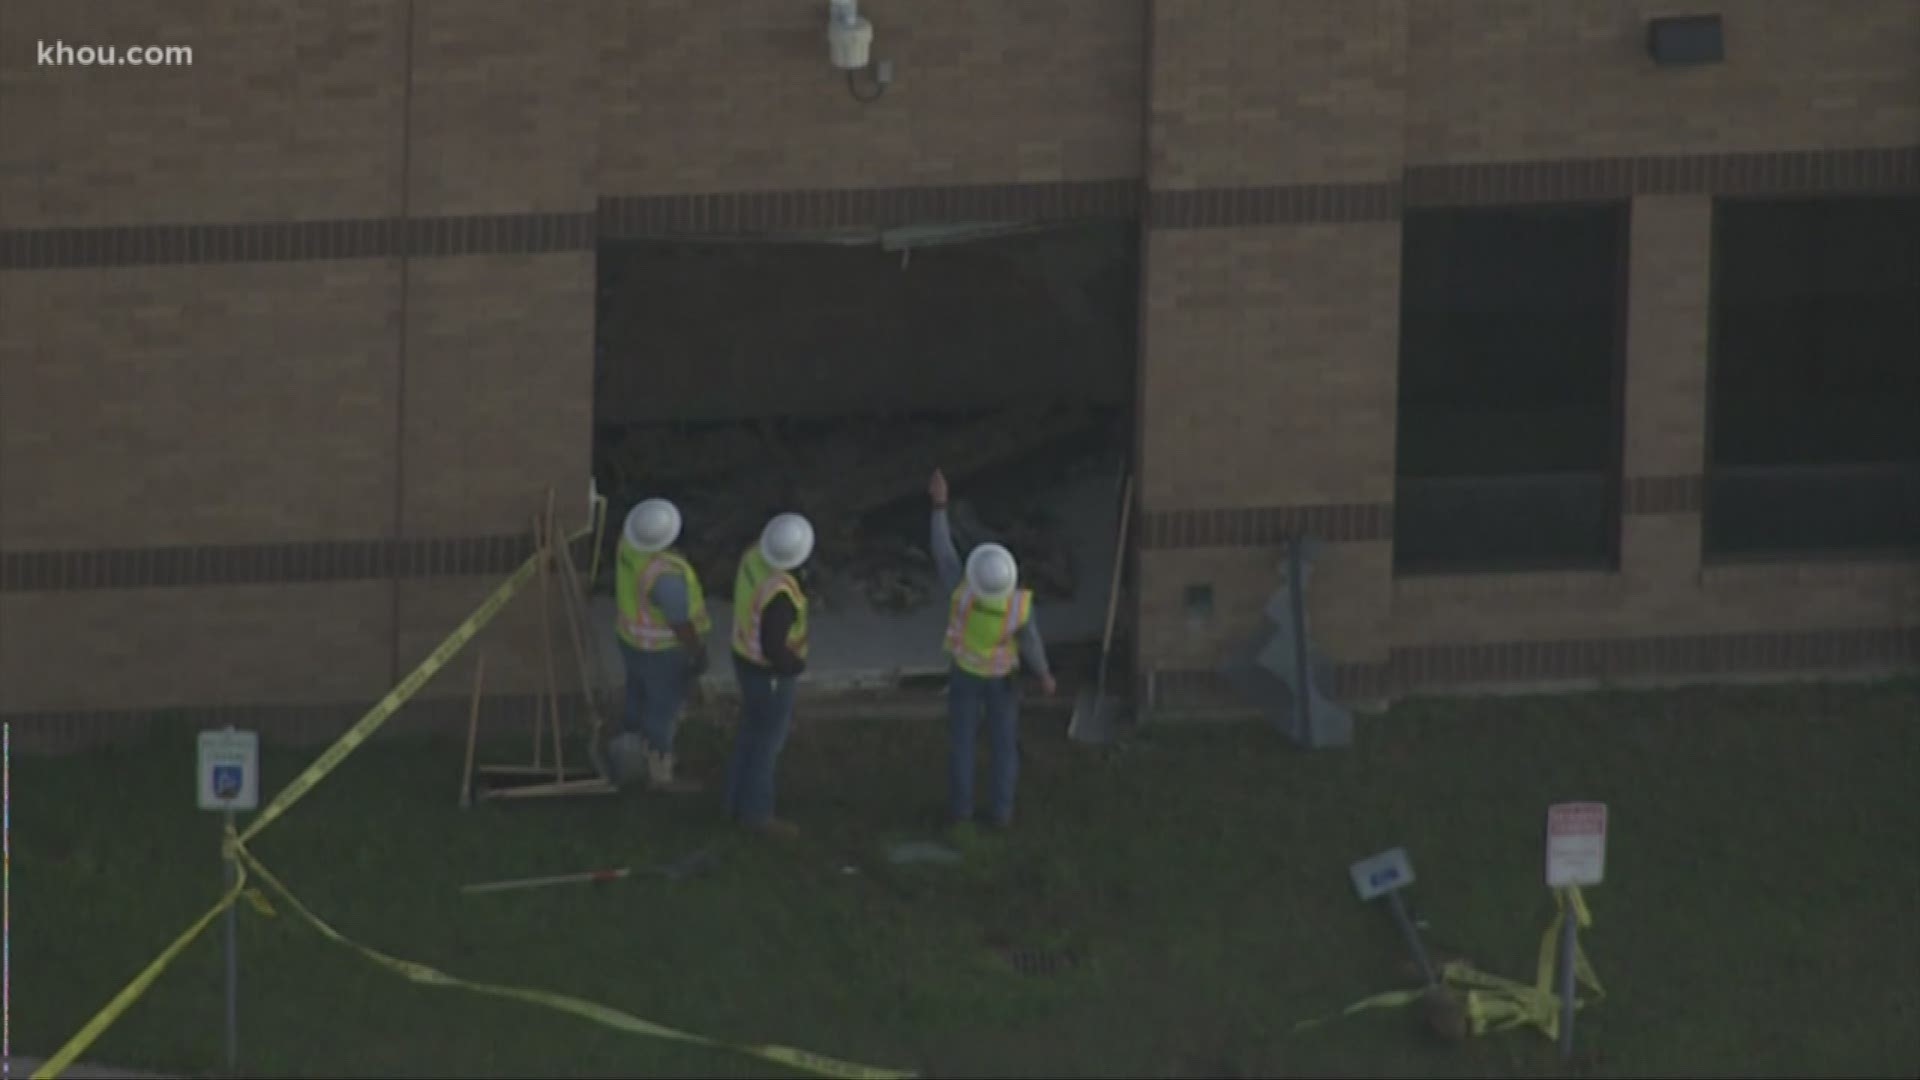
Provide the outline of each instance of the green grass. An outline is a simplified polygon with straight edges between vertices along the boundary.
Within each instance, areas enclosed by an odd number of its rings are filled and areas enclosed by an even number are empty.
[[[943,743],[937,724],[802,721],[783,762],[783,811],[809,830],[792,846],[749,841],[716,825],[714,796],[454,808],[459,752],[450,745],[398,742],[365,749],[258,841],[256,852],[320,915],[365,944],[463,976],[572,993],[666,1024],[731,1040],[775,1042],[930,1075],[1540,1075],[1558,1069],[1546,1039],[1524,1029],[1447,1047],[1426,1036],[1414,1011],[1371,1014],[1295,1036],[1291,1025],[1413,980],[1387,913],[1357,904],[1344,874],[1350,860],[1402,843],[1420,874],[1411,896],[1436,948],[1524,980],[1553,907],[1540,879],[1544,806],[1561,798],[1608,800],[1613,816],[1607,883],[1589,893],[1597,923],[1584,940],[1610,998],[1582,1017],[1577,1071],[1591,1075],[1913,1075],[1920,1058],[1920,783],[1920,686],[1892,685],[1409,703],[1364,724],[1353,751],[1306,755],[1253,728],[1164,731],[1109,752],[1089,752],[1030,722],[1017,831],[978,843],[963,866],[888,867],[884,844],[926,834],[941,801]],[[140,749],[15,764],[15,1047],[48,1054],[219,894],[218,823],[190,803],[191,739],[184,731]],[[613,1033],[562,1014],[409,983],[320,938],[287,912],[272,920],[242,909],[242,1061],[253,1075],[782,1075],[756,1059]],[[209,1069],[221,1058],[221,957],[217,925],[86,1056],[124,1066]],[[706,877],[463,897],[460,883],[671,860],[712,843],[718,859]],[[1082,965],[1049,978],[1015,974],[998,948],[1073,948]],[[725,745],[715,731],[693,728],[683,750],[692,774],[716,777]],[[270,791],[312,756],[279,750],[267,756]]]

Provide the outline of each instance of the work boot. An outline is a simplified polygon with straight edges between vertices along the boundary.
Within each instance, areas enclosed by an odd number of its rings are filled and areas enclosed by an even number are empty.
[[[648,754],[643,740],[636,733],[624,732],[610,740],[605,754],[611,777],[616,786],[621,786],[631,779],[648,775],[650,768],[647,762]]]
[[[675,757],[671,754],[647,751],[647,762],[649,786],[651,790],[673,794],[696,793],[702,790],[702,785],[695,781],[674,778]]]

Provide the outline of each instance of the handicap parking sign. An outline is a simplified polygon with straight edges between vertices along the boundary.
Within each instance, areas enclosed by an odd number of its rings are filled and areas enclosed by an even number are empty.
[[[204,731],[199,735],[197,770],[197,803],[202,810],[238,812],[257,810],[259,781],[257,733],[249,731],[228,730]]]

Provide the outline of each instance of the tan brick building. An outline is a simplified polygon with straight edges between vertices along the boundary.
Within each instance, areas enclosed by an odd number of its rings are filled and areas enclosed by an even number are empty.
[[[1341,694],[1362,700],[1451,685],[1896,667],[1920,661],[1920,563],[1897,556],[1716,561],[1703,546],[1716,199],[1920,193],[1920,5],[1911,0],[1716,0],[1682,9],[1648,0],[867,0],[877,55],[894,61],[896,81],[876,103],[855,102],[826,62],[825,4],[803,0],[339,0],[327,3],[8,0],[0,14],[0,710],[25,740],[70,741],[131,729],[155,713],[248,714],[266,728],[340,724],[410,669],[524,554],[524,524],[552,485],[570,506],[590,472],[596,243],[600,238],[924,222],[1136,216],[1143,224],[1134,651],[1170,691],[1201,691],[1273,588],[1282,538],[1303,529],[1329,542],[1313,592],[1315,628]],[[1607,203],[1628,208],[1615,558],[1589,568],[1416,574],[1395,571],[1396,445],[1404,219],[1436,207]],[[1723,15],[1724,62],[1667,68],[1648,59],[1646,19],[1696,8]],[[192,66],[41,65],[41,45],[190,46]],[[490,646],[490,682],[505,695],[533,689],[533,650]],[[467,676],[456,668],[426,691],[429,701],[458,696]],[[525,642],[530,624],[517,610],[490,637]],[[1208,616],[1183,607],[1196,586],[1218,597]]]

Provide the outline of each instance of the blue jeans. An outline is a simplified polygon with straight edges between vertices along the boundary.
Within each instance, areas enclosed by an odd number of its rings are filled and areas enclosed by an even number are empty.
[[[949,813],[956,822],[968,821],[973,815],[974,744],[981,716],[985,715],[989,748],[988,800],[989,812],[996,823],[1004,825],[1011,820],[1018,769],[1018,697],[1014,677],[984,678],[953,668],[948,687],[950,744],[949,765]]]
[[[776,678],[769,669],[744,660],[734,655],[734,664],[742,698],[742,713],[729,766],[725,802],[728,816],[749,827],[764,824],[773,817],[775,801],[775,772],[779,756],[790,732],[795,702],[796,678]]]
[[[672,754],[678,720],[689,691],[691,676],[685,649],[677,648],[649,652],[637,649],[621,640],[620,645],[626,673],[626,697],[623,724],[625,731],[640,735],[650,749],[660,753]]]

